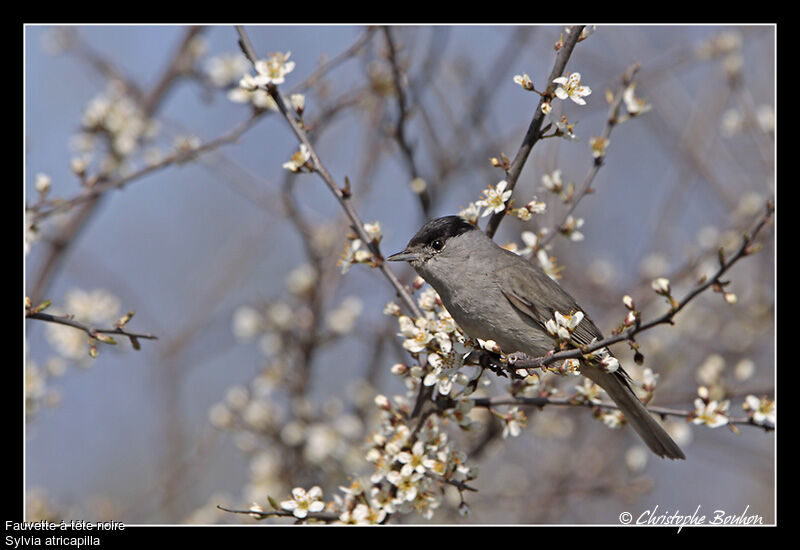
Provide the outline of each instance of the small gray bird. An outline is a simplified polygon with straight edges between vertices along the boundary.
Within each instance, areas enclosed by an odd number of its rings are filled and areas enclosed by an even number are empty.
[[[556,311],[566,316],[582,310],[573,298],[538,267],[520,256],[500,247],[481,230],[458,216],[447,216],[427,222],[410,241],[404,251],[390,256],[387,260],[408,262],[424,280],[436,290],[448,311],[463,331],[471,337],[495,341],[505,353],[521,352],[534,357],[541,357],[554,347],[553,338],[544,326],[547,321],[553,319]],[[628,383],[629,377],[621,367],[612,373],[582,362],[580,372],[605,390],[649,448],[657,455],[674,459],[685,459],[684,453],[650,414],[636,396]],[[583,346],[604,337],[584,311],[584,317],[574,330],[571,338]]]

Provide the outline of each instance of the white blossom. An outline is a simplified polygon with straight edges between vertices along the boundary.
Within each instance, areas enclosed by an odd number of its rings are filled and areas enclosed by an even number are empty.
[[[774,426],[776,419],[776,402],[765,397],[759,398],[754,395],[747,395],[743,407],[745,410],[750,411],[753,422],[760,425],[769,424]]]
[[[314,486],[307,492],[302,488],[298,487],[291,490],[292,498],[293,499],[281,502],[281,508],[291,512],[296,517],[300,519],[306,518],[309,513],[321,512],[326,505],[320,500],[322,496],[322,491],[320,487]]]
[[[565,100],[568,98],[580,105],[586,105],[586,101],[582,98],[591,94],[591,89],[587,86],[581,86],[581,74],[576,72],[567,77],[558,77],[552,81],[560,85],[555,92],[556,96],[560,99]]]
[[[659,294],[665,295],[670,293],[670,284],[668,279],[662,277],[656,279],[652,281],[651,286],[656,293]]]
[[[293,154],[289,161],[288,161],[282,165],[283,168],[291,172],[298,172],[304,167],[311,157],[309,150],[305,144],[301,144],[299,150]]]
[[[502,436],[505,440],[508,436],[515,437],[519,436],[523,427],[527,424],[527,418],[522,410],[517,407],[513,407],[504,415],[503,419],[505,424],[503,429]]]
[[[704,424],[712,428],[723,426],[729,422],[728,415],[729,401],[724,401],[720,403],[713,401],[706,402],[701,396],[695,400],[695,410],[693,414],[692,422],[696,424]]]
[[[255,84],[260,87],[272,84],[276,85],[284,82],[285,76],[293,70],[295,66],[294,61],[287,61],[291,54],[290,51],[284,54],[279,52],[266,59],[256,61],[255,66],[257,74],[254,78]]]
[[[563,188],[561,177],[561,170],[556,168],[552,173],[543,175],[541,180],[544,187],[547,190],[554,193],[560,193]]]
[[[481,211],[481,207],[476,204],[477,203],[472,202],[466,208],[461,210],[459,213],[460,216],[469,222],[473,224],[477,224]]]
[[[508,189],[506,192],[507,183],[505,180],[501,180],[495,187],[490,186],[485,190],[483,192],[485,198],[475,202],[476,206],[487,207],[482,216],[484,217],[493,213],[498,213],[504,210],[506,201],[510,198],[512,191]]]
[[[240,53],[227,53],[212,57],[206,62],[205,69],[206,74],[211,84],[217,87],[225,87],[237,81],[248,69],[249,63],[246,57]]]
[[[623,93],[623,99],[626,109],[631,116],[634,116],[642,114],[652,109],[652,106],[641,99],[636,97],[634,93],[636,85],[635,83],[631,83],[625,90]]]
[[[517,84],[524,88],[524,89],[529,91],[533,91],[534,89],[533,83],[531,79],[526,73],[522,75],[515,75],[512,80]]]

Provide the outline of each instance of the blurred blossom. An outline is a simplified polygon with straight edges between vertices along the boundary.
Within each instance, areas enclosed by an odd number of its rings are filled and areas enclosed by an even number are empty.
[[[270,94],[264,90],[258,89],[250,91],[240,88],[233,88],[227,92],[227,98],[231,101],[237,103],[251,103],[260,109],[266,109],[274,111],[279,111],[277,104]]]
[[[624,416],[620,411],[616,410],[609,411],[601,412],[600,417],[604,424],[610,428],[615,429],[620,428],[624,421]]]
[[[629,470],[634,473],[639,473],[643,471],[647,463],[649,455],[647,450],[639,444],[628,449],[625,454],[625,463]]]
[[[261,332],[262,328],[263,319],[260,313],[254,308],[250,306],[244,305],[235,310],[232,321],[232,332],[236,339],[242,342],[248,341]]]
[[[459,215],[468,221],[473,224],[477,224],[481,211],[481,207],[476,204],[477,203],[471,202],[466,209],[462,209],[459,213]]]
[[[548,174],[544,174],[541,179],[544,188],[549,191],[555,193],[560,193],[563,189],[563,184],[561,178],[561,170],[556,168],[552,173]]]
[[[277,355],[281,352],[283,344],[281,337],[277,334],[270,332],[271,333],[266,333],[261,336],[258,341],[258,350],[266,357],[272,357]]]
[[[283,163],[282,167],[291,172],[298,172],[305,167],[307,162],[311,159],[311,152],[305,144],[301,144],[299,150],[292,155],[289,161]]]
[[[243,409],[247,404],[249,400],[249,395],[246,387],[239,385],[229,388],[227,392],[226,391],[225,401],[232,410],[239,411]]]
[[[225,53],[209,58],[205,64],[205,70],[211,84],[217,87],[226,87],[239,81],[244,74],[248,71],[250,64],[246,57],[241,53]]]
[[[708,356],[700,366],[696,369],[695,377],[698,383],[708,386],[716,384],[721,376],[725,366],[725,362],[722,356],[718,354],[713,354]]]
[[[743,194],[740,198],[734,214],[741,217],[752,217],[763,210],[765,203],[764,198],[758,193],[754,191],[750,191]],[[737,234],[736,242],[740,241],[740,235]]]
[[[756,109],[756,120],[760,130],[764,133],[774,133],[775,127],[775,121],[774,110],[771,105],[759,105]]]
[[[744,124],[744,118],[738,110],[734,108],[729,108],[721,115],[720,129],[723,136],[727,137],[731,137],[741,132]]]
[[[311,290],[316,284],[318,279],[318,275],[316,269],[311,265],[306,263],[299,266],[292,270],[288,275],[286,279],[286,284],[289,291],[293,294],[300,296],[308,295]]]
[[[242,416],[245,422],[256,430],[262,430],[271,426],[276,420],[275,412],[273,406],[268,402],[264,400],[255,400],[248,403],[242,412]]]
[[[411,190],[416,194],[422,194],[427,189],[427,184],[425,180],[419,177],[413,179],[410,183]]]
[[[623,94],[623,101],[629,114],[633,116],[642,114],[650,110],[653,107],[645,101],[635,96],[635,90],[636,84],[632,82],[625,90]]]
[[[692,441],[692,434],[691,425],[682,420],[667,420],[663,423],[665,428],[668,433],[680,447],[687,447]]]
[[[752,360],[748,359],[743,359],[738,362],[734,368],[734,378],[738,381],[745,381],[751,378],[755,371],[755,364]]]
[[[741,34],[735,30],[725,30],[717,34],[710,39],[702,42],[697,45],[695,49],[695,55],[701,59],[706,59],[717,56],[731,53],[740,49],[742,42]]]
[[[291,421],[284,426],[280,433],[281,439],[287,446],[295,446],[301,443],[305,437],[305,427],[300,423],[295,421]]]
[[[352,331],[356,321],[363,310],[363,302],[356,296],[347,296],[339,306],[328,314],[326,322],[329,329],[338,334],[347,334]]]
[[[307,431],[306,444],[303,450],[303,455],[306,460],[313,464],[322,464],[330,456],[335,452],[340,442],[339,438],[335,431],[327,424],[318,423],[310,426]]]
[[[74,288],[66,293],[63,312],[58,308],[52,308],[48,311],[56,315],[62,315],[68,313],[73,316],[76,321],[90,325],[105,328],[109,327],[120,318],[120,300],[106,290],[98,289],[89,292]],[[91,364],[87,361],[89,357],[88,336],[83,331],[67,326],[51,323],[47,323],[45,327],[45,336],[49,344],[59,353],[66,358],[76,361],[82,366]]]
[[[224,403],[215,403],[209,410],[209,420],[214,427],[221,429],[226,429],[232,426],[234,417],[228,408]]]
[[[292,308],[287,304],[283,302],[278,302],[269,306],[267,310],[267,318],[272,327],[273,327],[277,330],[287,330],[293,327],[295,317]]]

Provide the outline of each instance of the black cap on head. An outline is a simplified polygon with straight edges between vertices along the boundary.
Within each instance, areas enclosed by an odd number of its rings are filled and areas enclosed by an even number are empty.
[[[423,245],[430,243],[436,239],[441,239],[445,241],[450,238],[472,230],[476,230],[478,228],[459,216],[452,215],[434,219],[426,223],[408,243],[408,247]]]

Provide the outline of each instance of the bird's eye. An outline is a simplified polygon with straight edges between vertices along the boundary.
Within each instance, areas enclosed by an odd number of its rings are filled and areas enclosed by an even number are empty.
[[[432,248],[436,250],[440,250],[443,248],[444,244],[442,240],[440,239],[435,239],[431,244]]]

